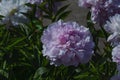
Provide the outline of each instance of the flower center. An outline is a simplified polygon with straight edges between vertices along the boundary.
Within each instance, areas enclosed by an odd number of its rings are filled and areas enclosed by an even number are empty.
[[[9,15],[11,16],[15,14],[16,11],[17,13],[17,8],[15,8],[11,10]]]

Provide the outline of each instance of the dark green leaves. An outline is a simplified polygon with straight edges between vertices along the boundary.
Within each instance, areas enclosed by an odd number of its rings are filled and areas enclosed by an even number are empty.
[[[48,72],[48,69],[44,67],[41,67],[37,69],[34,75],[34,80],[41,80],[42,79],[42,75]]]

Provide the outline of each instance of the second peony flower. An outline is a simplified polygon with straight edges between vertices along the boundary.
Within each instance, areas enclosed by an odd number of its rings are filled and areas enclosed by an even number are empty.
[[[90,60],[93,53],[94,44],[93,39],[89,30],[89,29],[83,26],[79,26],[76,22],[64,22],[61,20],[59,20],[59,21],[52,24],[48,26],[48,28],[44,30],[43,34],[41,38],[41,40],[43,44],[43,52],[42,50],[43,56],[46,56],[50,61],[52,66],[53,63],[56,66],[62,65],[62,64],[66,66],[71,66],[69,65],[78,66],[80,62],[81,63],[86,63]]]
[[[1,0],[0,5],[0,15],[4,16],[0,22],[0,23],[5,24],[8,26],[12,26],[10,25],[16,26],[20,24],[27,23],[29,22],[29,19],[24,15],[23,14],[23,13],[27,13],[30,9],[30,8],[24,5],[27,3],[27,0]],[[8,6],[5,6],[6,5]]]
[[[110,20],[105,22],[107,23],[104,25],[104,29],[109,33],[110,33],[110,36],[108,37],[108,41],[112,43],[111,44],[112,46],[116,46],[120,44],[120,14],[116,14],[108,19]]]

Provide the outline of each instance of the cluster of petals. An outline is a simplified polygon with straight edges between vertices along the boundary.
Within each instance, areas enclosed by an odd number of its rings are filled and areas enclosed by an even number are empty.
[[[114,16],[117,12],[119,15],[120,11],[120,0],[84,0],[86,1],[82,0],[83,1],[80,0],[79,3],[79,5],[81,1],[81,4],[84,4],[83,7],[85,6],[88,7],[88,5],[86,5],[86,3],[90,5],[91,16],[91,20],[95,23],[98,23],[99,25],[103,25],[107,22],[105,21],[110,19],[109,18],[110,16]]]
[[[23,23],[28,22],[28,21],[27,17],[22,14],[23,13],[25,13],[30,9],[26,6],[25,5],[27,2],[27,0],[1,0],[0,5],[0,15],[4,16],[4,17],[1,22],[2,23],[9,25],[10,24],[17,25]]]
[[[114,46],[117,46],[120,42],[120,14],[116,14],[108,19],[110,20],[105,22],[107,23],[104,25],[104,29],[111,35],[108,37],[108,41],[112,43],[111,44]]]
[[[44,29],[43,36],[42,34],[41,40],[43,44],[43,52],[42,50],[43,56],[45,56],[50,60],[51,64],[53,64],[57,66],[61,65],[62,64],[66,66],[72,65],[74,66],[78,66],[80,62],[81,63],[87,63],[90,59],[93,53],[93,51],[94,43],[90,32],[89,29],[83,26],[79,26],[76,22],[64,22],[60,20],[59,21],[52,24],[48,26],[48,27],[45,31]]]
[[[29,20],[24,14],[25,12],[25,14],[32,9],[26,5],[24,4],[30,3],[31,4],[35,4],[36,5],[36,9],[35,16],[36,18],[40,18],[42,13],[42,9],[41,11],[38,7],[43,1],[44,3],[44,0],[1,0],[0,3],[0,15],[3,16],[2,21],[0,21],[0,23],[5,24],[7,24],[7,26],[12,26],[10,25],[16,26],[20,24],[28,23],[29,21]],[[60,4],[61,3],[55,2],[54,3],[55,6],[53,7],[53,11],[56,12],[58,7]],[[46,8],[48,8],[48,4],[46,4]],[[8,6],[5,6],[6,5]]]
[[[113,16],[118,13],[119,15],[120,11],[120,0],[99,0],[96,5],[91,8],[91,14],[92,12],[91,17],[93,21],[93,22],[98,23],[100,25],[104,25],[106,22],[106,20],[109,20],[109,17]]]

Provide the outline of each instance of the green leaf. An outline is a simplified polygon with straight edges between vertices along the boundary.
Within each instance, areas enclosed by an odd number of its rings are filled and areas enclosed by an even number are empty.
[[[42,2],[38,7],[47,14],[52,15],[52,13],[46,8],[47,2]]]
[[[104,32],[101,30],[97,30],[97,36],[103,38],[105,38]]]
[[[3,20],[1,19],[5,16],[0,15],[0,20]]]
[[[8,50],[12,47],[16,45],[26,39],[26,37],[22,37],[24,38],[17,38],[16,41],[7,46],[6,49],[8,49]]]
[[[88,77],[89,73],[90,72],[85,72],[81,74],[74,77],[74,79],[78,79],[77,80],[87,77]]]
[[[40,79],[43,74],[49,71],[48,70],[48,69],[44,67],[41,67],[36,70],[38,71],[36,71],[34,76],[34,80],[36,80]]]
[[[6,78],[8,78],[8,74],[5,70],[1,69],[0,70],[0,74],[4,76]]]
[[[59,15],[63,12],[68,8],[70,4],[64,6],[58,10],[55,16]]]
[[[60,19],[65,19],[71,12],[72,11],[67,11],[63,13],[58,17],[58,21]]]

